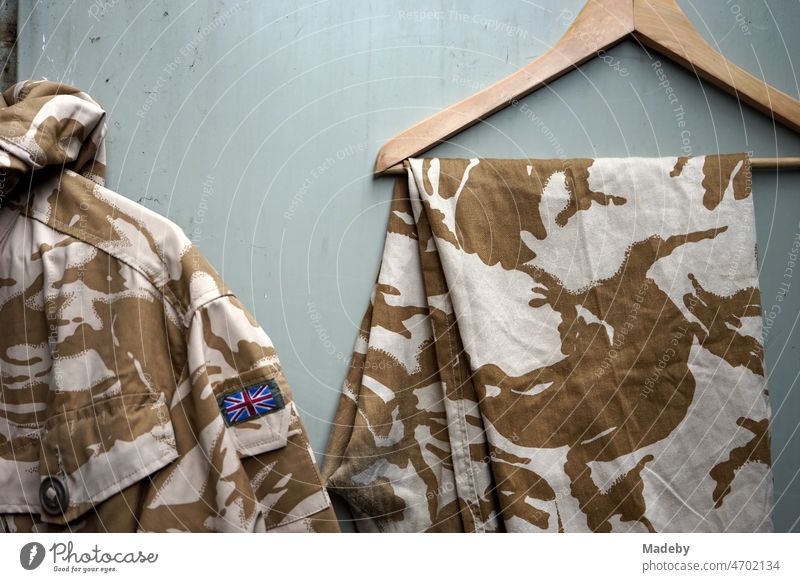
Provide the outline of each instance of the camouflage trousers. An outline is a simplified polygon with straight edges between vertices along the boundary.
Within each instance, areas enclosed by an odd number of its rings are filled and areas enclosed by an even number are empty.
[[[396,183],[381,267],[341,396],[324,472],[329,488],[348,501],[362,531],[749,532],[771,530],[772,485],[769,434],[770,408],[766,389],[749,160],[743,154],[686,158],[533,160],[411,160],[408,175]]]

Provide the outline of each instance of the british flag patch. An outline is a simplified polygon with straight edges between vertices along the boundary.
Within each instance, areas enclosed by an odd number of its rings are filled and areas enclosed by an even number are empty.
[[[276,381],[274,379],[266,382],[245,388],[222,396],[219,401],[220,407],[227,424],[233,425],[257,418],[284,408],[284,402]]]

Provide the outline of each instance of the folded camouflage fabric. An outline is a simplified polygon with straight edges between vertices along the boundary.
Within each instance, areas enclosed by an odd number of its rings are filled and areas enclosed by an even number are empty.
[[[348,500],[363,529],[377,531],[646,531],[673,532],[770,531],[772,494],[768,425],[770,413],[765,384],[749,161],[743,156],[711,156],[694,158],[566,160],[411,160],[408,179],[400,178],[396,186],[381,269],[339,405],[324,471],[329,487]]]
[[[339,530],[274,347],[265,333],[176,224],[103,187],[105,114],[98,104],[79,90],[52,82],[23,82],[4,91],[0,105],[0,450],[0,531],[335,531]]]

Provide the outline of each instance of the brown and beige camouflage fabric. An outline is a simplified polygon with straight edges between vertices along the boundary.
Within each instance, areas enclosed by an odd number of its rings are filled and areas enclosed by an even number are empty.
[[[5,90],[0,115],[0,388],[0,531],[77,531],[124,532],[147,531],[237,532],[338,531],[338,525],[273,345],[262,329],[176,224],[103,187],[105,114],[98,104],[78,90],[52,82],[23,82]],[[285,405],[238,423],[227,422],[218,399],[268,382]]]
[[[765,381],[749,160],[743,154],[686,158],[533,160],[415,159],[396,185],[381,268],[343,389],[324,472],[329,487],[348,501],[363,531],[654,532],[751,532],[771,530],[772,485],[769,438],[770,409]]]

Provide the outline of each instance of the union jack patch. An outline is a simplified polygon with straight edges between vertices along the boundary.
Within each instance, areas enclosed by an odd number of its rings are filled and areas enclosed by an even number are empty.
[[[284,408],[284,402],[276,381],[272,379],[266,382],[248,387],[223,395],[219,400],[219,405],[227,424],[230,426],[260,417]]]

